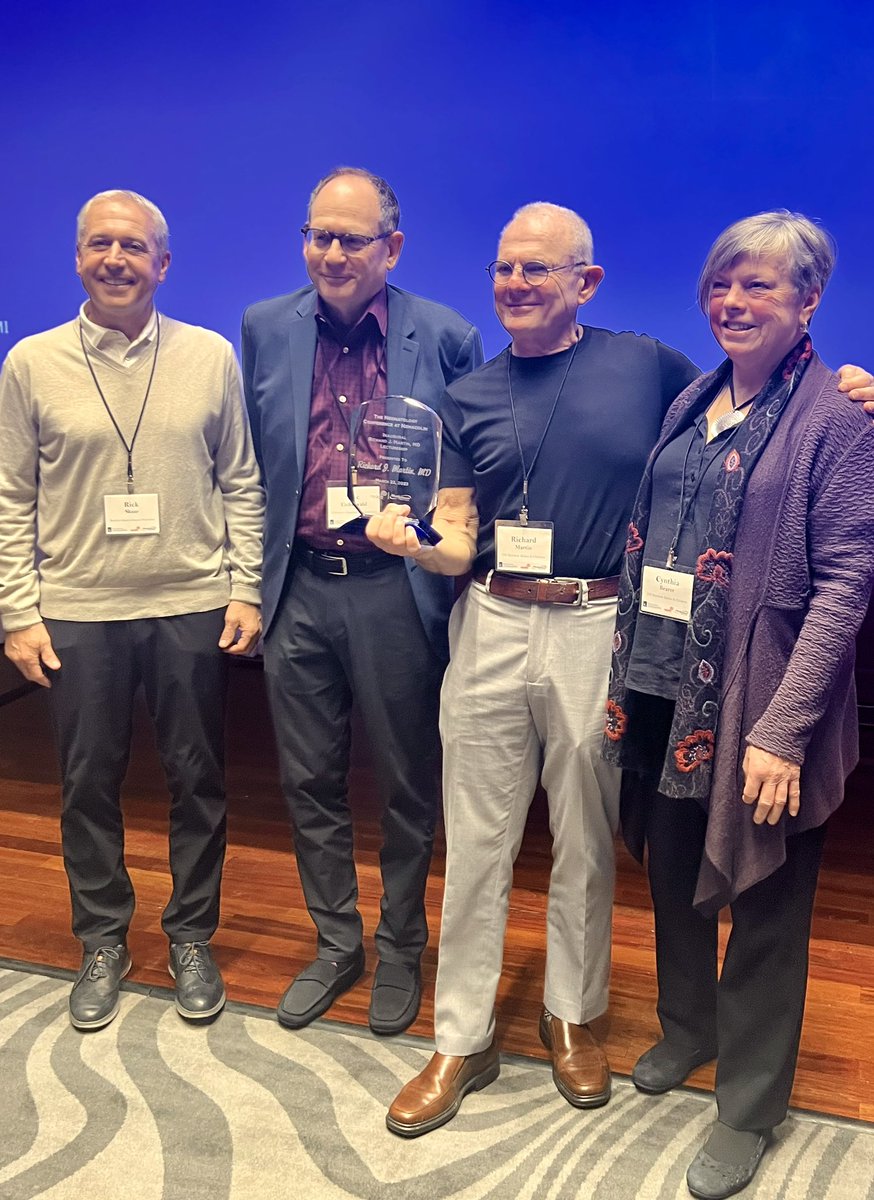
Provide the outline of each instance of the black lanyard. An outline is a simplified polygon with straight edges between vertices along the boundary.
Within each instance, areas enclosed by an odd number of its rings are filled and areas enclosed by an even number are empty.
[[[156,312],[156,344],[150,373],[139,416],[129,445],[126,440],[101,388],[86,348],[81,320],[79,324],[80,341],[84,357],[101,400],[121,442],[127,453],[127,490],[130,495],[134,492],[134,477],[132,456],[136,440],[143,418],[150,392],[155,371],[160,343],[160,316]]]
[[[718,453],[714,455],[710,462],[704,465],[704,459],[709,445],[705,431],[700,430],[701,422],[707,423],[706,412],[693,425],[693,435],[686,449],[683,462],[677,524],[667,556],[666,565],[667,569],[673,569],[677,559],[676,552],[680,538],[706,474],[718,457]],[[700,435],[702,443],[699,459],[697,482],[686,499],[686,479],[689,456],[697,435]],[[729,426],[730,434],[719,448],[720,452],[730,445],[737,431],[739,421],[733,426]],[[715,442],[721,433],[711,440]]]
[[[517,420],[511,378],[512,350],[507,350],[507,375],[509,398],[513,425],[523,476],[522,503],[518,519],[523,526],[528,524],[528,484],[554,416],[559,398],[563,389],[580,342],[578,338],[570,355],[541,437],[529,466],[526,466]]]

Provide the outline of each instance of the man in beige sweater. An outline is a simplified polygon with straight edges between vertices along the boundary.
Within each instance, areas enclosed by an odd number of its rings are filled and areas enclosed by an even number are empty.
[[[70,1020],[78,1029],[100,1029],[117,1015],[119,983],[131,966],[126,939],[135,899],[124,861],[120,790],[129,757],[134,692],[142,683],[171,797],[169,856],[174,888],[161,922],[170,942],[169,970],[176,980],[176,1008],[188,1019],[207,1019],[221,1011],[226,993],[208,944],[217,925],[225,836],[223,733],[227,656],[247,653],[260,633],[260,567],[263,500],[233,350],[218,334],[158,315],[153,299],[170,266],[167,223],[158,208],[136,193],[112,190],[91,198],[78,216],[76,268],[88,296],[76,319],[17,343],[6,359],[0,379],[0,607],[7,655],[27,679],[49,688],[63,780],[62,842],[72,901],[74,934],[84,943],[83,965],[70,996]]]

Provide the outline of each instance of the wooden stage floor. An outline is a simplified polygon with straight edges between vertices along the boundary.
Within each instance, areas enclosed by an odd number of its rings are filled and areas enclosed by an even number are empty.
[[[301,896],[279,789],[260,670],[253,664],[234,664],[228,720],[229,843],[224,879],[222,923],[213,943],[232,999],[273,1007],[292,976],[314,955],[314,934]],[[845,805],[833,821],[816,906],[807,1012],[793,1103],[801,1107],[874,1122],[874,826],[870,803],[874,786],[874,763],[868,762],[853,778]],[[57,775],[45,694],[41,690],[0,708],[0,957],[67,968],[78,968],[81,950],[69,931],[69,898],[59,850]],[[504,1050],[544,1058],[536,1033],[542,992],[545,911],[550,845],[543,797],[535,801],[516,870],[498,1009],[499,1036]],[[139,900],[130,937],[134,980],[147,985],[170,986],[159,916],[171,889],[166,863],[166,794],[146,721],[140,716],[126,788],[127,861]],[[638,1055],[656,1038],[653,930],[644,872],[619,848],[610,1012],[600,1023],[613,1070],[628,1074]],[[331,1018],[365,1025],[375,958],[371,937],[378,916],[378,823],[365,747],[357,746],[350,789],[356,813],[361,906],[368,937],[368,969],[363,979],[332,1008]],[[444,850],[439,836],[427,896],[431,939],[423,961],[424,1001],[411,1033],[431,1037]],[[698,1087],[711,1087],[714,1068],[703,1068],[690,1081]],[[0,692],[16,682],[5,662]]]

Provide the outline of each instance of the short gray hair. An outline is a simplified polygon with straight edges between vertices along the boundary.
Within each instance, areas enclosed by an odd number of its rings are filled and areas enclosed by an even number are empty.
[[[836,243],[827,230],[802,214],[781,209],[759,213],[734,223],[721,233],[710,249],[699,276],[697,294],[699,306],[706,315],[714,278],[743,257],[755,260],[773,256],[784,259],[788,265],[793,284],[800,297],[806,297],[814,288],[823,293],[834,267],[837,253]]]
[[[98,201],[123,199],[134,203],[144,210],[151,220],[154,227],[156,252],[162,256],[169,248],[169,230],[167,222],[161,210],[152,202],[137,192],[124,189],[111,189],[92,196],[80,209],[77,219],[77,246],[82,244],[87,217],[91,206]]]
[[[378,197],[380,212],[380,233],[394,233],[400,226],[400,209],[396,194],[386,180],[363,168],[348,166],[341,166],[336,168],[318,182],[312,190],[307,207],[307,224],[310,222],[313,203],[320,192],[330,181],[345,176],[353,176],[365,179],[374,187]]]
[[[581,216],[569,208],[543,201],[539,201],[526,204],[515,211],[511,219],[502,229],[499,242],[511,224],[519,218],[530,216],[557,217],[566,224],[573,238],[572,253],[575,260],[591,265],[594,258],[593,241],[590,227]]]

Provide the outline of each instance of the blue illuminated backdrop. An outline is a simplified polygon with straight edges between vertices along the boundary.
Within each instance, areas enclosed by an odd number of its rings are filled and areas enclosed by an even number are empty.
[[[719,355],[693,299],[698,266],[714,235],[731,220],[765,208],[783,205],[822,219],[841,245],[838,271],[814,328],[818,348],[833,365],[848,358],[873,365],[874,252],[870,217],[874,192],[874,7],[868,3],[645,3],[395,2],[376,4],[156,3],[135,6],[46,4],[7,6],[0,34],[3,270],[0,279],[0,357],[18,338],[71,317],[82,294],[73,270],[73,219],[87,196],[109,186],[133,187],[159,202],[170,222],[174,262],[159,300],[166,313],[220,330],[236,342],[243,305],[305,283],[298,233],[311,183],[339,162],[365,165],[389,178],[399,195],[408,242],[393,281],[456,307],[481,326],[489,353],[504,345],[483,266],[493,258],[498,230],[518,204],[544,198],[575,207],[590,221],[606,281],[585,314],[592,324],[650,332],[710,366]]]

